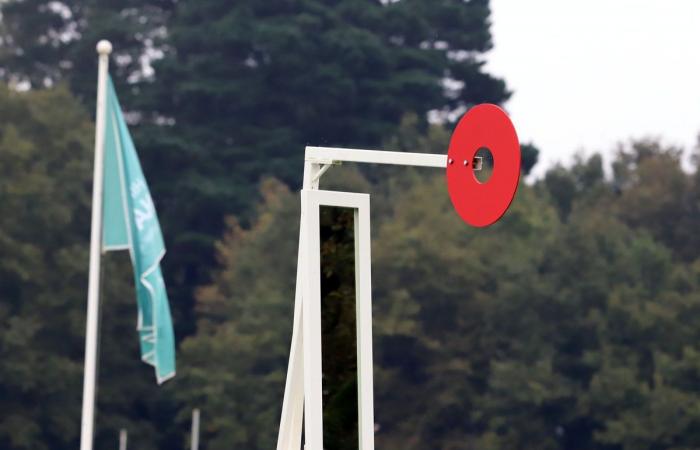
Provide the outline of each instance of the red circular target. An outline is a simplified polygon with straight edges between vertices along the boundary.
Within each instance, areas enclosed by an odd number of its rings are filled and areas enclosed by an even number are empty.
[[[505,213],[512,201],[519,182],[521,159],[519,142],[514,126],[504,111],[494,104],[481,104],[470,109],[460,120],[452,135],[448,152],[448,161],[446,169],[448,191],[454,207],[461,218],[472,226],[483,227],[493,224]],[[474,171],[475,157],[478,149],[487,148],[491,153],[493,160],[491,177],[483,183],[476,178]],[[487,164],[483,164],[483,170],[487,170]]]

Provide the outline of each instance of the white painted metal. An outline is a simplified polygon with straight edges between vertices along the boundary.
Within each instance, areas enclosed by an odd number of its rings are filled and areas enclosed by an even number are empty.
[[[294,315],[292,338],[282,411],[277,444],[277,450],[299,450],[301,443],[301,433],[303,421],[303,403],[304,399],[303,382],[303,354],[301,330],[302,324],[302,288],[303,281],[302,270],[304,266],[303,253],[303,240],[300,235],[298,253]]]
[[[320,190],[308,190],[312,203],[317,209],[321,206],[341,207],[342,208],[357,209],[369,207],[369,194],[336,191]],[[305,193],[302,190],[302,195]]]
[[[303,370],[305,409],[304,425],[305,425],[306,450],[323,450],[322,403],[321,318],[320,228],[319,211],[321,206],[333,206],[356,209],[356,249],[357,323],[358,347],[362,347],[362,351],[358,350],[358,379],[363,380],[358,384],[359,428],[360,449],[365,450],[374,450],[374,437],[372,363],[371,284],[370,268],[371,264],[369,226],[369,195],[365,194],[312,190],[301,190],[305,231],[303,287],[303,319],[302,323],[304,364]]]
[[[200,424],[200,411],[197,407],[192,411],[191,434],[191,450],[198,450],[199,446]]]
[[[371,285],[371,247],[369,201],[369,195],[363,198],[363,205],[355,210],[354,230],[355,244],[356,310],[357,336],[358,397],[358,410],[359,450],[374,450],[373,370],[372,308]]]
[[[119,450],[127,450],[128,437],[127,430],[125,429],[121,429],[119,433]]]
[[[321,177],[327,170],[331,168],[333,164],[322,164],[315,174],[313,180],[311,181],[317,184]]]
[[[371,287],[371,245],[368,195],[317,190],[320,179],[332,165],[344,162],[366,163],[445,168],[447,164],[447,155],[322,147],[307,147],[305,157],[296,284],[293,332],[277,446],[277,450],[300,450],[302,424],[306,432],[305,450],[322,450],[322,388],[320,302],[320,243],[318,213],[321,205],[355,208],[356,313],[357,317],[359,437],[361,450],[373,450],[374,442]]]
[[[371,150],[338,148],[326,147],[306,147],[305,159],[307,161],[326,164],[336,162],[350,162],[384,164],[427,167],[445,168],[447,165],[447,155],[420,153],[398,152]]]
[[[304,398],[303,341],[302,331],[303,313],[302,309],[303,277],[305,265],[303,256],[305,247],[304,216],[304,206],[302,201],[301,209],[295,301],[293,331],[283,405],[277,444],[277,450],[300,450],[303,420]],[[318,189],[318,174],[320,170],[319,165],[305,162],[304,166],[303,189]]]
[[[322,411],[321,319],[320,258],[319,211],[318,204],[314,204],[314,197],[310,195],[313,191],[303,189],[301,193],[305,236],[304,249],[303,299],[302,306],[303,319],[302,324],[304,376],[304,417],[305,445],[307,450],[323,450]]]
[[[109,55],[113,48],[108,41],[102,40],[96,45],[99,56],[96,117],[95,149],[93,183],[89,275],[86,329],[85,357],[80,450],[92,450],[93,446],[94,413],[95,405],[97,369],[98,343],[100,264],[102,233],[102,209],[104,140],[106,109],[106,86],[108,73]]]

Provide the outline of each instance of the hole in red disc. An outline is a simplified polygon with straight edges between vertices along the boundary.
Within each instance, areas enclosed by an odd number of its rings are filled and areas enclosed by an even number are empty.
[[[479,183],[484,184],[491,178],[494,168],[494,159],[490,150],[486,147],[481,147],[476,151],[472,164],[471,164],[474,177]]]

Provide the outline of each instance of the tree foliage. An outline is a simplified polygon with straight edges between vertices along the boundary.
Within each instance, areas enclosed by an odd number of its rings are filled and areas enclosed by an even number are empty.
[[[114,48],[112,70],[113,77],[121,81],[139,81],[150,76],[149,61],[162,52],[168,19],[176,2],[172,0],[140,1],[101,1],[87,0],[75,1],[12,0],[1,3],[2,23],[0,27],[0,78],[13,84],[27,84],[33,87],[52,86],[62,81],[69,83],[73,91],[88,104],[92,104],[95,92],[96,76],[96,60],[95,45],[101,39],[110,39]]]
[[[175,286],[187,288],[208,282],[214,256],[213,243],[222,234],[225,215],[234,214],[247,224],[259,196],[256,188],[263,176],[273,176],[294,189],[300,187],[304,146],[310,144],[376,147],[395,132],[405,114],[414,114],[424,130],[431,110],[445,115],[483,101],[501,103],[509,96],[503,81],[485,72],[483,54],[491,45],[488,23],[488,1],[416,1],[386,2],[362,0],[324,1],[241,1],[199,0],[179,2],[168,24],[168,48],[163,59],[154,62],[156,80],[138,84],[139,95],[134,104],[141,117],[136,133],[155,196],[160,199],[160,209],[172,259],[165,265]],[[191,290],[178,288],[176,302],[191,306]],[[186,309],[183,314],[184,323],[194,323],[194,316]],[[188,335],[192,328],[181,330]]]
[[[304,145],[336,144],[375,147],[396,130],[405,114],[414,114],[425,128],[429,111],[445,116],[481,101],[500,103],[509,96],[503,81],[485,72],[483,53],[491,48],[488,1],[365,0],[319,1],[268,1],[174,0],[116,2],[32,0],[11,0],[0,3],[0,78],[19,86],[47,87],[64,80],[85,105],[92,108],[96,82],[95,43],[102,38],[110,39],[115,46],[110,68],[130,120],[144,168],[159,209],[170,257],[164,263],[165,278],[172,291],[178,336],[194,333],[193,294],[195,287],[208,282],[215,260],[214,243],[224,231],[224,216],[234,214],[247,224],[259,198],[256,186],[264,176],[273,176],[296,189],[299,185]]]
[[[83,325],[81,311],[75,306],[84,299],[86,257],[85,238],[88,233],[89,219],[81,214],[89,214],[89,151],[92,128],[82,110],[65,90],[22,95],[0,88],[0,252],[0,359],[0,389],[4,414],[0,426],[0,447],[22,449],[59,448],[58,443],[70,442],[76,434],[75,420],[79,413],[79,404],[72,399],[79,391],[82,367],[80,363]]]
[[[8,85],[32,87],[28,93],[0,87],[0,412],[0,449],[76,449],[78,436],[90,206],[92,129],[86,109],[94,98],[95,41],[106,37],[116,44],[112,67],[161,216],[169,252],[164,267],[181,343],[178,376],[161,389],[154,385],[151,371],[138,360],[133,289],[126,255],[108,255],[105,262],[97,447],[114,446],[119,427],[129,429],[130,445],[145,449],[185,449],[189,412],[194,406],[203,409],[203,442],[207,449],[268,449],[275,445],[290,340],[298,230],[300,167],[305,144],[381,147],[395,150],[445,152],[453,114],[479,101],[503,102],[509,96],[503,82],[485,72],[483,55],[490,47],[488,0],[179,1],[125,2],[11,0],[1,3],[0,76]],[[542,179],[523,184],[508,214],[493,228],[475,230],[460,223],[450,206],[442,174],[417,169],[332,167],[321,185],[372,193],[376,434],[378,449],[506,449],[687,450],[700,447],[700,236],[700,171],[683,170],[681,150],[647,138],[620,146],[608,172],[600,155],[579,155],[571,165],[550,167]],[[324,209],[322,246],[325,434],[329,449],[356,447],[353,315],[352,232],[347,211]],[[524,173],[536,164],[537,148],[523,145]],[[428,123],[428,115],[446,120],[440,125]]]
[[[676,150],[650,141],[638,141],[619,149],[613,178],[605,178],[600,156],[580,157],[571,167],[554,166],[540,182],[521,186],[513,206],[501,222],[487,229],[469,229],[453,213],[442,176],[418,171],[392,173],[387,183],[370,183],[372,175],[337,167],[325,176],[340,180],[339,185],[373,192],[373,242],[375,386],[377,445],[383,448],[505,449],[509,448],[630,450],[695,448],[700,440],[697,430],[700,398],[697,347],[700,295],[698,254],[672,238],[691,222],[697,227],[691,199],[696,177],[682,171]],[[219,250],[222,255],[238,254],[240,259],[222,259],[222,273],[237,273],[236,278],[218,278],[203,292],[231,292],[217,297],[217,319],[204,319],[203,332],[187,341],[184,357],[204,362],[199,346],[216,345],[223,359],[233,351],[273,356],[279,364],[257,366],[264,371],[248,381],[230,374],[238,383],[222,383],[217,389],[238,389],[241,396],[261,386],[261,380],[277,379],[278,385],[255,398],[266,403],[257,411],[220,409],[221,397],[208,406],[214,416],[249,417],[267,436],[265,445],[275,442],[287,348],[291,331],[294,267],[268,261],[274,248],[274,261],[295,261],[296,227],[274,227],[295,219],[297,197],[280,187],[276,196],[268,198],[250,231],[235,231],[242,237],[226,238]],[[347,409],[325,412],[327,441],[353,442],[356,431],[347,427]],[[351,372],[355,369],[345,350],[324,356],[324,377],[338,373],[337,361]],[[353,292],[349,284],[325,293],[323,304],[351,304]],[[252,317],[266,316],[265,330],[277,337],[258,345],[260,329],[247,327]],[[338,245],[328,245],[323,254],[352,267],[351,247],[338,256]],[[210,428],[212,448],[225,448],[229,431]],[[392,145],[413,144],[419,138],[408,124]],[[658,167],[673,175],[651,183],[646,167]],[[423,145],[433,145],[446,138],[437,129]],[[679,221],[668,222],[666,203],[679,202],[672,210]],[[251,274],[267,291],[246,289]],[[228,371],[249,376],[232,358]],[[214,373],[219,364],[211,361],[197,373]],[[210,308],[210,295],[201,295],[199,308]],[[248,330],[245,336],[222,334],[227,329]],[[561,184],[571,186],[564,202],[558,190]],[[245,441],[246,448],[263,448],[262,441]],[[256,270],[250,251],[263,256]],[[344,223],[338,215],[326,228]],[[286,296],[275,290],[285,280]],[[225,429],[238,429],[239,424],[228,421]],[[331,348],[332,336],[324,336],[324,345]],[[680,187],[669,196],[669,185]],[[333,427],[345,419],[345,429]],[[324,328],[332,317],[324,317]]]
[[[3,413],[0,423],[0,447],[8,449],[73,449],[78,446],[82,383],[92,172],[93,127],[83,108],[64,87],[52,90],[20,93],[0,88],[0,359],[0,409]],[[173,401],[154,385],[152,370],[140,362],[136,329],[136,311],[131,274],[127,255],[110,254],[103,257],[104,273],[102,304],[102,328],[96,445],[107,447],[115,442],[119,428],[128,427],[132,441],[139,442],[139,448],[152,449],[183,439],[178,435],[171,437]]]
[[[524,183],[504,220],[487,229],[470,229],[458,220],[449,202],[442,174],[419,169],[333,167],[321,186],[372,193],[376,420],[378,446],[385,448],[505,449],[512,448],[630,450],[695,448],[698,442],[700,363],[697,346],[700,315],[700,260],[690,230],[697,229],[698,174],[683,172],[678,150],[643,139],[621,147],[607,178],[599,155],[581,156],[570,166],[555,166],[531,186]],[[142,448],[184,448],[190,408],[203,409],[203,440],[209,448],[268,448],[275,443],[290,339],[298,229],[298,196],[281,182],[270,178],[260,184],[261,203],[249,225],[231,218],[217,248],[219,268],[197,293],[198,332],[183,342],[179,354],[180,374],[163,389],[155,387],[150,370],[139,362],[134,327],[133,287],[125,255],[105,257],[104,313],[97,442],[102,446],[114,445],[118,428],[128,428],[131,442]],[[62,89],[24,93],[3,90],[0,96],[1,240],[2,330],[0,334],[2,409],[9,412],[0,420],[0,444],[8,449],[74,448],[77,443],[86,282],[92,128],[82,108]],[[324,211],[324,349],[326,441],[335,448],[352,448],[356,438],[352,322],[352,230],[342,210]],[[441,126],[423,130],[416,117],[406,116],[399,131],[384,144],[393,150],[445,148],[449,135]]]

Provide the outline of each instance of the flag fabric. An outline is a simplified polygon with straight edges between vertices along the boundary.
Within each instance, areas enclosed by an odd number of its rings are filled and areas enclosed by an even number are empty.
[[[162,383],[175,375],[175,346],[172,322],[165,285],[159,264],[165,253],[165,246],[153,202],[141,168],[135,148],[124,119],[111,78],[107,82],[104,154],[103,222],[102,251],[119,250],[129,250],[134,272],[138,312],[138,330],[142,360],[154,366],[158,383]]]

